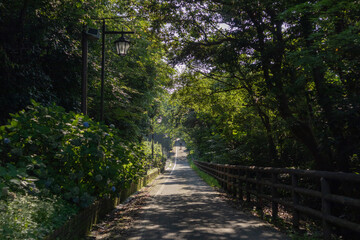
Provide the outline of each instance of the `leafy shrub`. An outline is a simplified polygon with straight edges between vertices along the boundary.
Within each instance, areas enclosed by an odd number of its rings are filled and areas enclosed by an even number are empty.
[[[121,189],[127,186],[135,179],[144,174],[147,166],[146,158],[141,147],[120,138],[117,129],[98,123],[83,115],[71,112],[67,114],[64,109],[55,105],[45,107],[33,101],[31,106],[27,109],[13,115],[8,124],[0,127],[0,156],[2,160],[0,164],[0,189],[9,188],[9,191],[18,191],[27,192],[34,195],[44,195],[51,194],[60,195],[65,199],[85,208],[99,197],[111,196],[117,194],[117,189]]]
[[[52,231],[63,224],[68,219],[77,212],[77,208],[75,206],[68,203],[58,197],[50,198],[40,198],[33,196],[17,194],[13,200],[9,201],[0,200],[0,233],[1,239],[41,239],[48,235]]]

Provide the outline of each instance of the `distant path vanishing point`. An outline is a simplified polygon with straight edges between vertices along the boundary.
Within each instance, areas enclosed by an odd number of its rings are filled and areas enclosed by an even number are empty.
[[[172,158],[172,163],[166,173],[158,177],[150,191],[151,201],[145,206],[140,214],[140,218],[135,222],[128,238],[126,238],[131,240],[142,239],[150,240],[169,239],[201,239],[206,240],[237,239],[258,240],[263,239],[267,240],[290,239],[283,234],[273,229],[270,225],[251,215],[235,209],[229,206],[225,201],[220,198],[219,194],[204,182],[200,178],[190,167],[186,159],[187,154],[183,146],[181,150],[178,141],[173,150],[175,154]]]

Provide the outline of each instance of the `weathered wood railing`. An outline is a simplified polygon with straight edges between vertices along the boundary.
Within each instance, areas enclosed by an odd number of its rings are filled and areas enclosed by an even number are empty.
[[[217,179],[224,189],[242,201],[245,199],[248,202],[252,201],[252,196],[256,197],[255,204],[261,215],[263,212],[264,200],[271,202],[272,218],[275,221],[278,217],[278,204],[285,206],[292,210],[292,225],[295,230],[299,230],[300,214],[316,218],[322,220],[323,234],[324,239],[330,239],[331,235],[332,227],[338,227],[338,229],[348,229],[360,234],[360,175],[348,173],[290,169],[264,167],[260,167],[218,164],[194,161],[195,165],[205,172]]]

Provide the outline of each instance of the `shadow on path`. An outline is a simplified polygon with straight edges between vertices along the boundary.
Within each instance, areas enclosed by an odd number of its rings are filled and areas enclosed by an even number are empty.
[[[181,152],[178,148],[177,166],[172,173],[168,172],[156,181],[159,181],[151,192],[152,200],[142,213],[143,218],[136,222],[129,239],[192,239],[288,239],[265,223],[252,215],[241,212],[228,206],[226,202],[221,199],[219,194],[203,182],[189,166],[186,159],[186,153],[182,150]]]

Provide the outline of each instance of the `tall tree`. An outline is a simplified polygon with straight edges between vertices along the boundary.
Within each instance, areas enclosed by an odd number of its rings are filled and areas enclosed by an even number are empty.
[[[199,1],[189,0],[187,1],[147,2],[155,17],[154,26],[171,45],[173,62],[181,62],[192,66],[196,65],[204,72],[222,71],[233,76],[237,79],[242,78],[244,83],[258,87],[261,100],[285,121],[287,127],[300,143],[304,145],[314,160],[314,167],[318,169],[335,169],[349,171],[352,159],[359,153],[359,129],[354,120],[359,121],[359,98],[356,81],[358,64],[354,64],[359,56],[352,53],[358,52],[360,46],[357,32],[359,31],[358,16],[359,3],[355,1],[270,1],[266,0],[237,2],[228,0]],[[251,78],[260,74],[262,79],[256,83]],[[244,65],[251,74],[243,74]]]
[[[131,37],[132,47],[128,56],[120,58],[115,53],[113,42],[119,36],[107,35],[105,44],[106,48],[105,79],[105,119],[108,124],[112,123],[123,130],[123,135],[137,141],[144,134],[149,126],[148,113],[156,99],[160,97],[164,85],[168,84],[172,70],[165,61],[162,43],[149,33],[149,21],[142,15],[138,1],[119,1],[115,0],[93,1],[81,1],[67,0],[63,1],[49,0],[45,1],[23,0],[21,1],[3,1],[0,5],[1,16],[0,23],[1,38],[0,43],[0,83],[2,87],[0,91],[1,110],[0,115],[0,122],[5,122],[9,117],[9,113],[13,113],[25,107],[33,99],[45,105],[55,102],[68,110],[79,111],[80,97],[81,50],[80,45],[82,29],[86,26],[101,29],[101,19],[106,19],[107,30],[131,30],[137,32]],[[100,100],[101,41],[89,42],[89,112],[91,117],[98,119]]]

